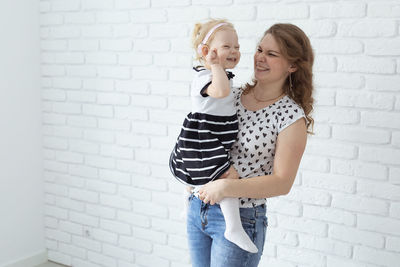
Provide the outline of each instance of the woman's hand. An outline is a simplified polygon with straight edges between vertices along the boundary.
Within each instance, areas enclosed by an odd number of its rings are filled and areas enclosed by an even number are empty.
[[[213,205],[220,202],[225,196],[224,195],[225,188],[226,188],[229,182],[229,180],[225,179],[219,179],[214,181],[213,181],[206,184],[200,188],[199,193],[199,197],[205,204],[209,203]]]

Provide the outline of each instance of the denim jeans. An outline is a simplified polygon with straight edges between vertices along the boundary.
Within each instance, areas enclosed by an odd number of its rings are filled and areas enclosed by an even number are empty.
[[[225,221],[219,205],[213,205],[205,204],[199,199],[191,195],[189,201],[189,205],[187,217],[187,233],[191,259],[193,267],[254,267],[258,266],[263,250],[266,232],[267,222],[265,205],[257,206],[253,208],[240,208],[240,212],[243,228],[258,248],[258,253],[251,253],[241,249],[235,244],[224,238],[225,225]]]

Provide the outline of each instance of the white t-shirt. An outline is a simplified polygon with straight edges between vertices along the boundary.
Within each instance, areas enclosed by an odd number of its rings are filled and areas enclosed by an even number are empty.
[[[239,122],[239,130],[236,141],[233,145],[230,152],[233,164],[242,179],[252,177],[268,175],[272,174],[276,142],[279,133],[287,127],[299,119],[305,117],[304,110],[289,97],[285,96],[276,102],[265,108],[255,111],[248,110],[242,105],[241,101],[242,89],[238,88],[234,88],[235,100],[235,105]],[[240,207],[252,207],[265,204],[266,199],[239,198]]]

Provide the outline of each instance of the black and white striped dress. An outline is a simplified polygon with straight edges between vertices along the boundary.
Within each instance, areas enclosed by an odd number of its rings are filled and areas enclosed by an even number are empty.
[[[170,157],[169,165],[172,173],[177,179],[185,184],[195,186],[204,184],[217,178],[230,168],[230,158],[229,151],[237,136],[238,130],[238,122],[236,112],[234,105],[234,95],[232,89],[228,96],[224,98],[213,98],[204,93],[207,88],[211,83],[212,77],[211,71],[201,67],[194,68],[196,73],[191,86],[191,95],[192,109],[185,119],[179,136]],[[234,75],[229,72],[227,74],[232,87],[232,79]]]

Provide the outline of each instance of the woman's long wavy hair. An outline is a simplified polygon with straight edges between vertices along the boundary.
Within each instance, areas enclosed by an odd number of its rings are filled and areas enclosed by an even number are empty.
[[[290,90],[289,74],[284,86],[284,92],[303,108],[307,121],[307,131],[309,134],[313,134],[314,121],[310,114],[313,110],[314,99],[312,94],[314,89],[312,68],[314,60],[314,54],[309,39],[300,28],[292,24],[273,24],[264,34],[261,40],[268,34],[272,35],[278,44],[280,48],[282,56],[287,59],[289,63],[297,67],[297,70],[291,74],[292,84],[292,90]],[[252,83],[247,83],[243,89],[245,94],[249,93],[251,89],[255,87],[258,81],[253,78]]]

